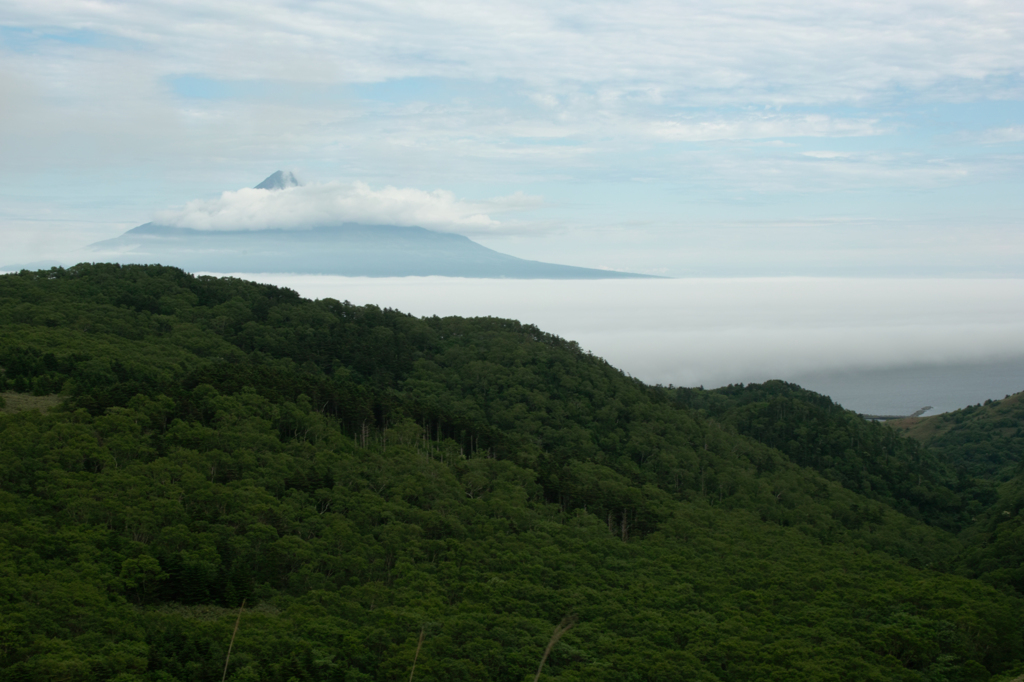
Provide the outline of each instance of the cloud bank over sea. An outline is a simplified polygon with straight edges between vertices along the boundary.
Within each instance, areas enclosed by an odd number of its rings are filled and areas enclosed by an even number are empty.
[[[579,281],[468,280],[453,278],[353,278],[283,275],[245,275],[249,278],[291,288],[306,297],[335,299],[394,308],[419,316],[492,316],[517,319],[573,341],[644,382],[706,387],[835,373],[1020,360],[1024,369],[1024,279],[1001,280],[796,278],[776,278]],[[1024,390],[1024,385],[1004,391]]]

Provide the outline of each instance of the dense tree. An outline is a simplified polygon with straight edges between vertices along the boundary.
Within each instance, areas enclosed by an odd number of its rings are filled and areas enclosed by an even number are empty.
[[[408,676],[421,631],[416,680],[523,680],[531,677],[556,622],[573,613],[579,623],[556,645],[545,667],[545,680],[800,679],[982,680],[1021,664],[1020,598],[954,572],[961,544],[945,527],[947,506],[927,502],[948,486],[945,464],[884,427],[862,427],[825,400],[789,386],[700,394],[644,386],[571,343],[519,322],[498,319],[416,318],[391,310],[330,300],[306,301],[290,291],[236,280],[198,277],[158,266],[85,265],[0,277],[0,366],[5,387],[19,396],[60,391],[61,405],[0,415],[0,679],[220,680],[240,605],[246,603],[227,671],[233,680],[391,680]],[[924,493],[902,486],[901,473],[919,474]],[[858,457],[855,466],[833,460],[844,443]]]
[[[1021,525],[1024,496],[1024,393],[1018,393],[1001,400],[994,400],[931,417],[908,419],[895,423],[895,427],[947,460],[957,471],[960,487],[971,490],[973,499],[968,509],[973,522],[961,533],[967,549],[956,563],[956,571],[1002,588],[1024,594],[1024,531]]]
[[[677,404],[696,409],[743,434],[781,451],[793,462],[808,467],[862,495],[884,502],[902,513],[952,531],[958,531],[970,524],[979,504],[992,503],[991,492],[956,474],[956,463],[945,452],[926,449],[916,439],[904,438],[887,424],[866,420],[834,403],[829,398],[781,381],[770,381],[763,384],[735,385],[708,391],[701,389],[674,389],[671,393]]]

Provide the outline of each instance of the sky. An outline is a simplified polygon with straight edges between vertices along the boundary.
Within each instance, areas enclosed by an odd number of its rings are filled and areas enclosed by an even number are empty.
[[[255,229],[285,222],[298,229],[327,219],[416,225],[464,234],[492,248],[530,259],[680,277],[1024,278],[1024,6],[1018,1],[658,1],[379,2],[4,0],[0,10],[0,262],[28,262],[56,258],[154,219],[205,229]],[[305,186],[275,193],[247,190],[278,169],[293,171]]]
[[[496,315],[521,319],[570,339],[644,381],[709,386],[774,378],[796,380],[865,410],[917,410],[923,401],[948,409],[1024,388],[1024,94],[1024,5],[1018,0],[789,0],[441,1],[137,0],[5,0],[0,5],[0,264],[88,260],[84,247],[149,221],[203,230],[303,229],[333,222],[410,225],[463,234],[493,249],[528,259],[665,276],[671,279],[624,282],[522,282],[421,278],[386,280],[244,275],[320,295],[398,308],[418,315]],[[253,188],[277,169],[293,172],[303,185],[272,191]]]

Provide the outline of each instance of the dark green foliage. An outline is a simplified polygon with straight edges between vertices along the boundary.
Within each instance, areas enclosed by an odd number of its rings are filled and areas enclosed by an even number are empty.
[[[947,457],[965,477],[1005,481],[1019,473],[1024,451],[1024,393],[1019,393],[1001,400],[988,400],[984,403],[928,418],[908,421],[899,425],[910,435],[923,443],[931,450]]]
[[[963,485],[975,488],[975,501],[970,510],[975,522],[962,533],[968,549],[958,562],[958,572],[1024,595],[1024,528],[1021,513],[1024,508],[1024,477],[1021,470],[1024,451],[1024,392],[999,400],[988,400],[984,403],[928,418],[901,421],[897,427],[950,461],[958,470]]]
[[[978,516],[975,524],[965,532],[964,536],[968,543],[967,550],[958,563],[958,572],[1005,589],[1013,590],[1020,594],[1024,594],[1024,516],[1024,476],[1018,476],[1000,486],[996,502]]]
[[[554,648],[542,679],[581,680],[979,680],[1014,666],[1022,656],[1020,601],[985,584],[947,573],[960,546],[951,534],[895,511],[902,508],[926,518],[932,510],[892,478],[897,467],[863,475],[840,463],[825,467],[811,434],[771,421],[772,397],[717,411],[637,382],[570,343],[515,321],[424,318],[330,300],[307,302],[290,291],[229,279],[194,278],[172,268],[86,265],[0,277],[0,365],[9,379],[60,381],[63,409],[0,415],[0,679],[219,680],[240,602],[247,601],[228,671],[232,680],[391,680],[407,678],[421,628],[426,634],[416,669],[416,680],[530,680],[555,624],[572,612],[579,622]],[[855,453],[865,468],[889,456],[909,468],[916,450],[883,432]],[[802,409],[811,431],[845,423],[828,405]],[[914,470],[938,489],[943,471],[921,455]]]
[[[901,437],[886,424],[866,420],[834,403],[829,398],[781,381],[770,381],[763,384],[735,385],[709,391],[701,389],[674,389],[676,403],[698,410],[736,430],[784,453],[795,463],[812,468],[849,489],[887,504],[905,514],[952,531],[959,530],[971,522],[972,501],[978,498],[991,503],[985,491],[976,489],[972,481],[957,476],[951,463],[944,457],[924,448],[915,440]]]

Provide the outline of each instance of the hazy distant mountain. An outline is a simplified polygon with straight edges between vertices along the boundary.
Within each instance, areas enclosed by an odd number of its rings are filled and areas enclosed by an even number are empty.
[[[546,263],[521,259],[486,248],[461,235],[438,232],[419,227],[347,223],[310,229],[219,230],[199,230],[148,223],[131,230],[117,238],[93,244],[89,247],[91,258],[126,263],[159,263],[177,266],[190,271],[257,273],[285,273],[383,277],[432,275],[476,278],[571,279],[639,278],[645,275]],[[301,185],[292,173],[278,170],[258,185],[255,189],[282,190]]]
[[[296,178],[291,172],[278,170],[255,187],[255,189],[266,189],[271,190],[284,189],[301,185]]]
[[[554,264],[521,259],[494,251],[460,235],[433,231],[421,227],[348,223],[306,229],[200,230],[146,222],[116,238],[91,244],[78,260],[117,262],[124,264],[162,264],[176,266],[192,272],[319,274],[380,277],[415,276],[445,276],[474,278],[573,279],[643,278],[647,275]],[[301,186],[293,173],[278,170],[254,188],[275,191]],[[40,262],[0,267],[7,270],[50,267],[58,263]]]
[[[383,225],[346,224],[302,230],[212,231],[173,227],[149,223],[128,231],[120,237],[90,245],[95,260],[129,263],[159,263],[177,266],[190,271],[264,273],[324,274],[381,277],[433,275],[478,278],[553,279],[594,279],[647,277],[645,275],[561,265],[521,259],[489,249],[461,235],[437,232],[418,227]]]

